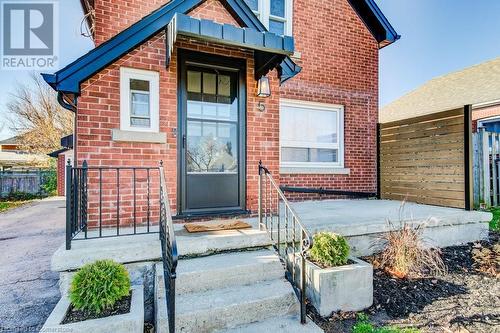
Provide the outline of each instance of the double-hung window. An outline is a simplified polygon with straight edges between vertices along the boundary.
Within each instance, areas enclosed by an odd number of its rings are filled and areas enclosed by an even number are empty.
[[[292,36],[292,22],[293,0],[244,0],[247,4],[270,32],[280,35],[285,35]]]
[[[336,169],[343,168],[343,106],[330,104],[314,103],[302,101],[281,99],[280,104],[280,166],[286,168],[313,168]]]
[[[157,72],[127,68],[121,67],[120,90],[121,107],[120,128],[123,130],[136,131],[159,132],[159,75]]]

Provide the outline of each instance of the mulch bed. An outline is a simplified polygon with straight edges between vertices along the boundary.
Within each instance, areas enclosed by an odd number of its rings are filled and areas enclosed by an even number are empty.
[[[96,315],[87,311],[79,310],[74,309],[71,305],[70,307],[62,323],[62,324],[66,324],[78,322],[86,320],[102,318],[110,316],[125,314],[130,312],[131,300],[131,295],[124,297],[120,300],[116,302],[113,308],[105,310],[98,315]]]
[[[374,269],[374,305],[364,312],[369,315],[371,321],[377,325],[393,325],[401,327],[417,327],[423,332],[500,333],[500,278],[481,273],[474,264],[472,256],[473,243],[463,246],[450,247],[442,249],[443,259],[449,272],[444,276],[434,277],[425,275],[418,279],[401,279],[393,278],[381,269]],[[311,318],[328,333],[350,332],[356,321],[356,313],[336,313],[328,318],[321,318],[312,306],[308,306],[308,311]],[[494,243],[499,241],[498,234],[490,236],[489,241],[482,242],[483,246],[491,248]],[[364,260],[370,261],[371,257]]]

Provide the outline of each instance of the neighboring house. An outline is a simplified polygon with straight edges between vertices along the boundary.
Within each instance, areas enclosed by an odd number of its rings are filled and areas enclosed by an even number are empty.
[[[72,134],[65,137],[61,138],[61,146],[62,148],[56,151],[49,153],[48,156],[55,158],[57,158],[57,191],[58,195],[63,196],[65,195],[66,181],[66,167],[68,164],[73,165],[74,154],[73,153],[73,136]]]
[[[48,167],[48,159],[46,156],[34,154],[30,154],[22,149],[19,137],[15,136],[10,138],[0,141],[0,171],[4,170],[13,169],[17,169],[37,167]]]
[[[500,132],[500,57],[492,60],[435,78],[382,108],[380,112],[380,122],[385,123],[439,112],[463,107],[465,105],[472,105],[473,109],[472,116],[472,127],[475,132],[479,126],[484,126],[489,131]]]
[[[94,29],[96,48],[54,74],[44,74],[44,78],[59,94],[60,104],[77,114],[74,151],[77,167],[85,161],[91,166],[156,166],[163,159],[171,203],[178,216],[219,213],[256,211],[258,198],[258,162],[262,161],[283,186],[310,193],[329,193],[328,190],[375,194],[377,185],[378,50],[396,41],[399,37],[373,0],[245,0],[150,0],[96,0],[84,2],[86,11],[95,10],[95,16],[87,16]]]
[[[0,151],[5,152],[22,153],[26,153],[21,149],[20,145],[20,141],[18,137],[16,136],[15,136],[0,141]]]

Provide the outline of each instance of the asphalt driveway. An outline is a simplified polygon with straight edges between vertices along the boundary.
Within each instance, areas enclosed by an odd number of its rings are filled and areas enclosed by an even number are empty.
[[[38,332],[60,297],[58,285],[59,274],[50,271],[50,259],[53,253],[64,241],[65,201],[61,198],[50,198],[37,201],[0,214],[0,332]]]

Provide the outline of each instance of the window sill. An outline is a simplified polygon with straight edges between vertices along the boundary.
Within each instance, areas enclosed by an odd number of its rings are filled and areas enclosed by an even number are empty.
[[[129,131],[117,129],[112,129],[112,141],[125,142],[133,142],[156,143],[166,143],[166,133],[162,132],[149,132],[133,131]]]
[[[350,173],[350,168],[334,167],[313,167],[315,166],[307,167],[294,167],[280,166],[280,174],[328,174],[349,175]]]

